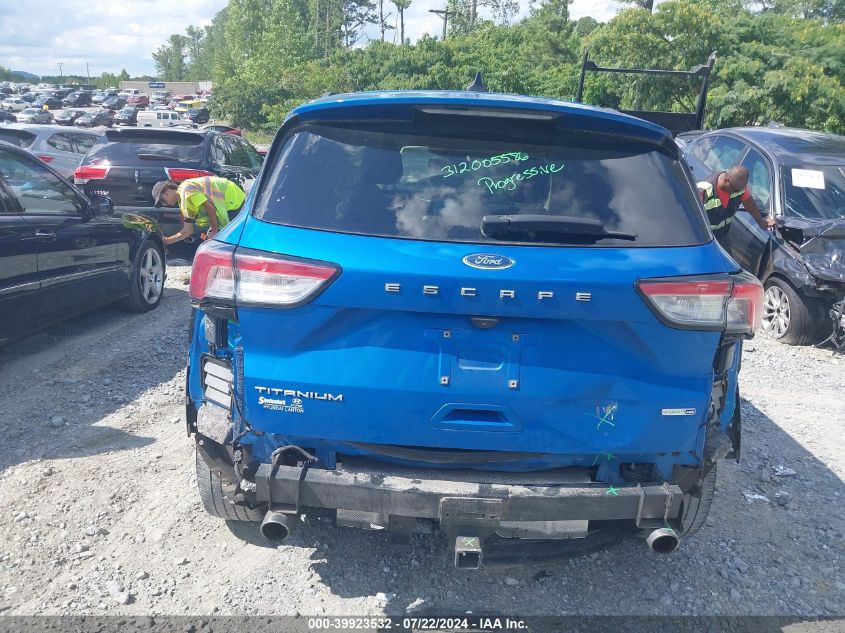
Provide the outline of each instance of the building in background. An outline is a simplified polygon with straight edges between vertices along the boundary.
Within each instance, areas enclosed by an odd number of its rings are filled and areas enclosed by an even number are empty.
[[[212,88],[212,81],[180,82],[158,82],[136,81],[122,81],[118,84],[121,90],[127,90],[138,89],[141,93],[150,94],[158,90],[168,90],[172,95],[183,94],[196,94],[200,92],[210,92]]]

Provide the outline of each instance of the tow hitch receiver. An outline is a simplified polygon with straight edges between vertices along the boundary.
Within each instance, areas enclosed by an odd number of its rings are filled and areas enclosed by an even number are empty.
[[[482,563],[482,551],[480,538],[476,536],[457,536],[455,543],[455,567],[459,569],[479,569]]]

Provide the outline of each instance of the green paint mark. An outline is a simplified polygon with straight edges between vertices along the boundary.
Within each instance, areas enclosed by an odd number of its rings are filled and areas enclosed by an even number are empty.
[[[609,453],[605,454],[605,455],[608,462],[613,460],[615,457],[613,454]],[[597,454],[594,459],[591,465],[592,466],[596,465],[598,461],[601,456],[601,454]]]
[[[599,421],[595,430],[599,430],[602,424],[606,423],[611,426],[615,427],[614,417],[616,412],[618,409],[618,403],[614,402],[603,407],[599,406],[597,408],[597,413],[602,415],[592,414],[585,414],[595,418]]]
[[[606,493],[606,495],[610,495],[619,496],[619,489],[614,487],[611,483]]]

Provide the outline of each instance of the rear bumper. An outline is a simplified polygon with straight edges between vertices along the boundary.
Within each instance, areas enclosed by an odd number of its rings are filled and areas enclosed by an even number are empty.
[[[442,526],[496,528],[502,522],[569,521],[575,520],[604,521],[630,520],[640,527],[662,526],[675,523],[681,512],[684,496],[679,486],[667,484],[609,486],[603,483],[579,482],[536,485],[519,483],[490,483],[489,473],[478,473],[475,481],[469,481],[472,472],[400,468],[384,464],[375,469],[325,470],[311,468],[300,482],[302,467],[281,465],[272,479],[270,464],[261,464],[256,473],[256,500],[277,509],[294,512],[300,507],[340,509],[377,514],[386,518],[394,516],[437,520]],[[498,481],[511,474],[516,482],[531,481],[531,473],[496,473]],[[448,477],[455,472],[459,472],[463,481]]]

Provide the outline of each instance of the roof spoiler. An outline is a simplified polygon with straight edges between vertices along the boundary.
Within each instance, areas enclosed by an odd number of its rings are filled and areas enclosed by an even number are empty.
[[[705,63],[687,71],[612,67],[600,67],[594,61],[589,59],[589,50],[585,49],[583,57],[575,101],[582,104],[584,84],[586,72],[633,74],[639,74],[668,77],[690,77],[700,79],[701,85],[696,104],[695,113],[629,110],[620,111],[649,121],[667,128],[674,136],[683,132],[703,129],[703,122],[706,105],[706,98],[711,74],[716,58],[716,51],[712,52]]]

